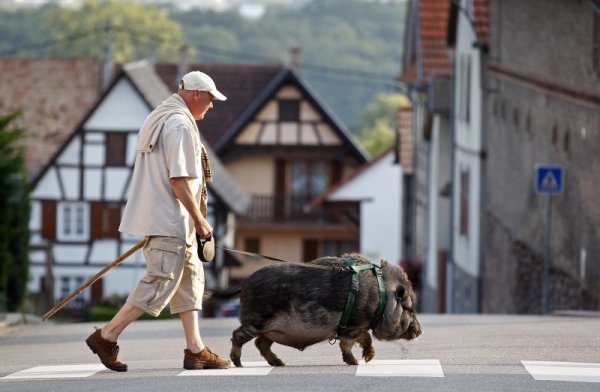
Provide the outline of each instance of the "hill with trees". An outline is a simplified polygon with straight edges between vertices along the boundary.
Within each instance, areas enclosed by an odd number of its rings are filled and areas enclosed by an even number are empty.
[[[302,49],[301,73],[308,83],[341,120],[357,132],[361,115],[378,95],[394,93],[394,78],[400,72],[400,64],[405,4],[373,1],[343,0],[314,0],[297,7],[270,5],[261,17],[247,19],[234,9],[218,12],[199,8],[184,10],[169,5],[152,6],[134,2],[89,0],[80,8],[68,8],[52,3],[37,8],[15,9],[0,9],[0,56],[72,56],[91,55],[103,57],[108,53],[109,32],[108,25],[112,26],[112,53],[115,61],[122,62],[145,58],[163,62],[179,62],[182,45],[189,47],[188,59],[195,62],[254,63],[288,62],[290,48],[297,47]]]

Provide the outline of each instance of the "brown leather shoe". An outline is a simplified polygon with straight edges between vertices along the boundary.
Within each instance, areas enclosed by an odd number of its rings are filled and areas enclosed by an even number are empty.
[[[231,363],[229,360],[221,358],[215,354],[211,352],[209,348],[205,347],[203,350],[198,353],[193,353],[188,349],[184,349],[184,363],[183,367],[188,370],[201,369],[225,369],[230,367]]]
[[[86,339],[87,344],[94,354],[97,354],[103,364],[109,369],[119,372],[127,372],[127,364],[120,362],[117,358],[119,347],[116,342],[111,342],[101,337],[101,329],[95,329],[97,330]]]

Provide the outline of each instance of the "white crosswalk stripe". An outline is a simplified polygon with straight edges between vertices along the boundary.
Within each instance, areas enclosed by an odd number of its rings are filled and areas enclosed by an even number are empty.
[[[356,376],[381,377],[444,377],[444,375],[440,361],[436,359],[424,359],[422,360],[371,360],[368,364],[361,360],[356,372]]]
[[[535,380],[554,381],[589,382],[600,383],[600,363],[587,363],[565,362],[537,361],[521,361],[523,365],[530,374]]]
[[[442,365],[438,359],[412,359],[410,360],[373,360],[367,363],[361,360],[354,373],[358,377],[434,377],[441,378],[445,377]],[[600,363],[558,362],[522,360],[522,364],[530,375],[536,380],[545,381],[564,381],[594,383],[600,383]],[[83,378],[92,376],[107,369],[101,364],[77,364],[71,365],[37,366],[10,374],[0,379],[5,380],[46,379],[54,379]],[[215,376],[233,377],[238,376],[265,376],[270,374],[274,368],[263,361],[247,361],[242,368],[191,370],[185,370],[176,376],[198,377]]]
[[[179,376],[261,376],[268,375],[274,369],[266,362],[254,362],[251,361],[243,363],[244,367],[233,367],[226,369],[213,369],[191,370],[187,370],[179,374]]]
[[[103,370],[107,370],[105,366],[101,364],[83,364],[81,365],[66,365],[44,366],[39,366],[13,373],[2,378],[5,379],[37,379],[60,378],[82,378],[91,376]]]

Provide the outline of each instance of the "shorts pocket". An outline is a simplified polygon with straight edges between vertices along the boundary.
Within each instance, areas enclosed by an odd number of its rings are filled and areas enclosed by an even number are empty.
[[[171,243],[164,240],[153,243],[150,243],[148,247],[144,250],[147,263],[147,271],[146,276],[142,280],[148,283],[150,283],[156,279],[174,279],[174,274],[177,267],[178,260],[182,257],[183,246],[179,244]]]

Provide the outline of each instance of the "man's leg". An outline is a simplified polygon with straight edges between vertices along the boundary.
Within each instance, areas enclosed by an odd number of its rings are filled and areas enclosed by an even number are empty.
[[[184,368],[189,370],[198,369],[220,369],[229,368],[231,363],[229,360],[220,357],[212,352],[204,345],[200,336],[198,321],[198,310],[191,310],[180,313],[180,316],[185,334],[187,347],[184,351]]]
[[[126,302],[117,313],[101,330],[101,337],[112,342],[116,342],[119,336],[127,326],[140,317],[144,312],[144,311]]]
[[[187,349],[193,353],[197,353],[201,351],[205,348],[200,335],[198,321],[198,310],[190,310],[179,314],[182,322],[186,340]]]
[[[121,362],[117,359],[119,348],[116,341],[119,336],[126,327],[142,315],[143,311],[135,306],[126,303],[108,323],[101,329],[96,330],[93,334],[89,336],[86,340],[87,345],[94,353],[98,355],[102,363],[109,369],[120,372],[127,371],[127,365]]]

